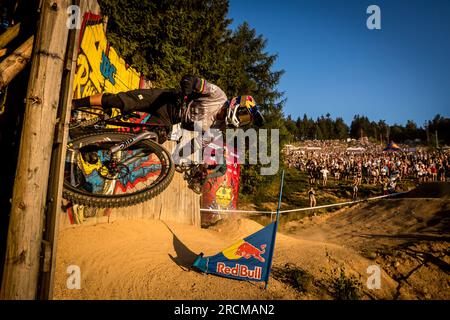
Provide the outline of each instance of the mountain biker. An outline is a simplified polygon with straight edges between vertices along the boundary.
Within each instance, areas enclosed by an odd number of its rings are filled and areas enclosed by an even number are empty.
[[[235,97],[229,100],[221,88],[201,78],[191,75],[184,75],[180,82],[181,90],[173,89],[138,89],[115,94],[109,93],[103,93],[79,99],[73,99],[72,104],[74,108],[94,106],[101,106],[105,111],[110,113],[112,108],[119,108],[123,114],[139,111],[147,112],[158,117],[165,125],[170,126],[180,123],[183,129],[194,131],[194,122],[201,122],[201,131],[206,132],[210,129],[218,129],[222,131],[228,127],[237,128],[253,124],[259,127],[263,125],[264,119],[258,109],[252,96],[248,95]],[[222,176],[226,171],[226,164],[217,168],[216,173],[205,178],[217,177],[219,171]],[[210,143],[213,137],[209,140],[205,140],[201,142],[203,149]],[[96,162],[95,155],[92,161]],[[205,171],[211,168],[205,167]]]

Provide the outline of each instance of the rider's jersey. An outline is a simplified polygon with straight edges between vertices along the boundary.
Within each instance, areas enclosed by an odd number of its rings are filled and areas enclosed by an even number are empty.
[[[185,108],[182,108],[181,117],[181,127],[186,130],[193,131],[201,130],[203,132],[198,132],[194,139],[193,147],[201,148],[203,154],[210,154],[205,149],[213,148],[211,149],[222,150],[217,152],[222,154],[222,159],[217,158],[211,161],[213,159],[203,159],[203,163],[207,164],[211,167],[208,174],[207,179],[225,175],[227,168],[226,161],[223,157],[223,147],[211,143],[216,140],[223,141],[222,130],[225,129],[225,119],[217,120],[216,116],[227,101],[227,96],[221,88],[214,84],[210,83],[203,79],[200,79],[199,87],[195,89],[195,97],[189,102]]]
[[[222,107],[227,101],[227,97],[223,90],[216,85],[208,82],[205,80],[201,79],[201,84],[198,97],[188,103],[187,107],[182,110],[181,122],[182,128],[189,130],[195,130],[194,126],[195,122],[199,121],[203,131],[206,131],[211,128],[222,129],[224,124],[224,120],[217,120],[216,117]]]

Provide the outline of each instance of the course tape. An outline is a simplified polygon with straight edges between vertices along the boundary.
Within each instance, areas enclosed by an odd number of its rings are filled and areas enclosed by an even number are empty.
[[[281,210],[279,214],[296,212],[303,211],[313,210],[338,206],[354,204],[362,202],[380,199],[399,195],[408,193],[410,191],[405,191],[407,192],[403,192],[386,195],[378,196],[359,200],[333,204],[311,207],[300,208],[287,210]],[[270,214],[275,214],[277,211],[263,211],[241,210],[217,209],[200,209],[200,211],[205,212],[212,212],[235,213],[249,213]]]

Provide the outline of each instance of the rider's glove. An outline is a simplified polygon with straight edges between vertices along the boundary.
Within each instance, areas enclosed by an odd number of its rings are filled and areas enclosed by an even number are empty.
[[[193,93],[200,93],[203,91],[205,84],[205,80],[191,75],[184,75],[180,82],[180,85],[183,95],[188,96],[192,94]]]
[[[193,92],[195,81],[195,77],[190,75],[186,75],[181,79],[180,84],[181,90],[184,96],[188,96],[189,95]]]

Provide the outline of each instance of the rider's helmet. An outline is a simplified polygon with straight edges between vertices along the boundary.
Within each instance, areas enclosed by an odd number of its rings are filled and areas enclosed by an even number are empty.
[[[230,101],[228,106],[226,120],[227,125],[230,125],[236,128],[244,126],[252,123],[259,127],[264,124],[264,118],[257,108],[256,103],[252,96],[248,95],[244,95],[235,97]]]

